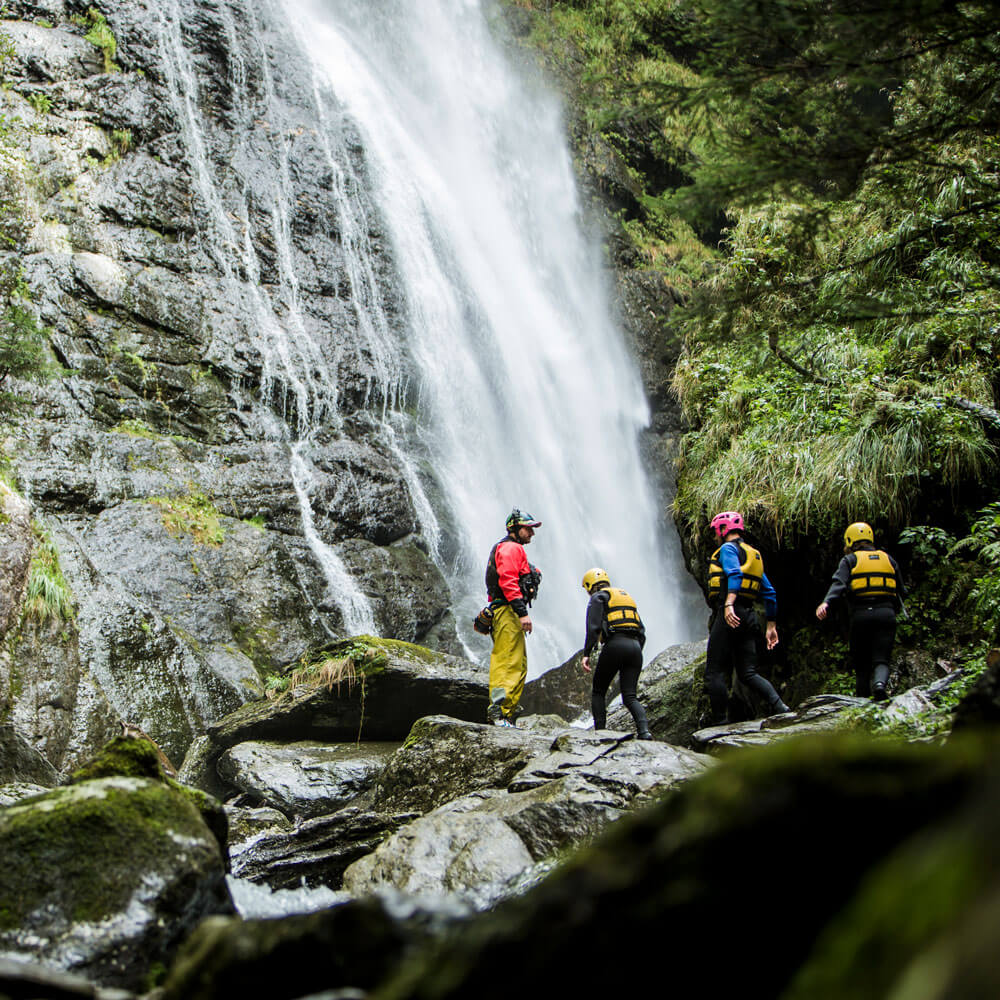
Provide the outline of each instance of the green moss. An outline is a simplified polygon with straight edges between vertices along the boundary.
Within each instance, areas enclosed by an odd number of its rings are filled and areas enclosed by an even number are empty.
[[[204,837],[204,824],[194,806],[159,783],[114,777],[60,789],[4,809],[0,817],[0,843],[5,861],[0,874],[0,929],[30,929],[32,915],[50,908],[67,913],[73,921],[97,922],[127,907],[152,859],[164,853],[174,855],[174,837]]]
[[[117,41],[102,12],[91,6],[81,26],[90,27],[84,38],[101,51],[104,59],[104,73],[119,72],[121,68],[114,61],[117,49]],[[76,23],[81,23],[78,19]]]
[[[74,772],[69,779],[72,784],[111,776],[140,777],[165,782],[167,777],[162,768],[156,748],[151,742],[140,738],[121,736],[115,738],[105,745],[95,758]]]
[[[215,547],[220,546],[224,540],[225,532],[221,525],[219,512],[205,495],[196,491],[184,497],[164,497],[152,498],[148,501],[159,508],[164,526],[174,538],[184,534],[190,535],[197,544]]]
[[[131,418],[121,421],[111,429],[113,432],[122,433],[135,437],[139,437],[156,440],[164,437],[139,418]]]

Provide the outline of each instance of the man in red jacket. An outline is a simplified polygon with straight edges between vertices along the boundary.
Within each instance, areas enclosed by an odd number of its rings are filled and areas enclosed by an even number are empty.
[[[536,595],[541,577],[540,572],[528,562],[524,549],[541,523],[515,507],[506,521],[507,535],[492,547],[486,570],[487,598],[494,613],[492,627],[493,648],[490,663],[488,719],[496,725],[514,726],[527,673],[526,634],[532,632],[532,622],[527,609]]]

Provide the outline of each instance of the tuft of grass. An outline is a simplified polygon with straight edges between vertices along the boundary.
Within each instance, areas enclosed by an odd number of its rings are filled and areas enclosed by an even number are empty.
[[[74,620],[75,614],[72,593],[60,567],[57,548],[48,531],[35,521],[32,527],[37,540],[31,561],[23,611],[23,615],[27,620],[42,624]]]
[[[105,73],[120,72],[121,68],[113,61],[117,51],[117,41],[103,14],[92,6],[88,11],[86,18],[81,26],[90,26],[84,39],[102,51],[104,62],[104,69]]]
[[[46,115],[51,111],[52,105],[52,101],[48,95],[40,92],[36,92],[29,95],[27,99],[37,114]]]

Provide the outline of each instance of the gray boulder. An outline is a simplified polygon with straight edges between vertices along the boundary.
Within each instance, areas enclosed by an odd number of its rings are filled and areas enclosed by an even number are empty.
[[[303,886],[340,889],[345,870],[353,863],[373,852],[386,837],[414,818],[414,813],[393,814],[370,811],[349,805],[335,813],[303,821],[293,828],[268,830],[239,847],[232,857],[232,870],[234,875],[255,883],[265,883],[273,890],[291,889]]]
[[[693,746],[690,735],[700,728],[707,709],[707,701],[702,690],[705,642],[697,641],[669,647],[644,666],[639,678],[638,697],[646,712],[652,734],[656,739],[681,746]],[[609,706],[607,725],[611,728],[626,731],[635,730],[631,715],[618,703]]]
[[[442,714],[420,719],[415,723],[404,743],[391,757],[376,781],[374,803],[377,808],[398,811],[427,812],[452,800],[482,789],[504,789],[532,759],[546,753],[552,742],[552,737],[489,725],[475,725]]]
[[[517,730],[464,725],[448,720],[422,720],[388,766],[379,793],[392,802],[431,803],[441,798],[449,801],[402,828],[344,872],[344,888],[358,895],[387,887],[411,893],[456,894],[478,907],[487,907],[514,890],[519,880],[535,862],[593,836],[638,801],[674,787],[704,770],[709,761],[697,754],[655,742],[637,742],[622,734],[566,729],[553,740]],[[418,786],[432,778],[438,760],[445,772],[443,782],[429,791],[404,792],[409,781]],[[459,761],[469,766],[469,795],[453,798],[463,781]]]
[[[217,765],[219,775],[231,786],[241,791],[249,798],[277,809],[289,817],[307,818],[335,812],[371,787],[396,744],[341,744],[245,742],[222,753]]]

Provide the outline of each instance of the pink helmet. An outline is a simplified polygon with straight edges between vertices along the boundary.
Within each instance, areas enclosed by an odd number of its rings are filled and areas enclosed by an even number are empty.
[[[738,512],[730,511],[717,514],[712,520],[710,524],[720,542],[730,532],[734,530],[744,531],[744,521],[742,515]]]

